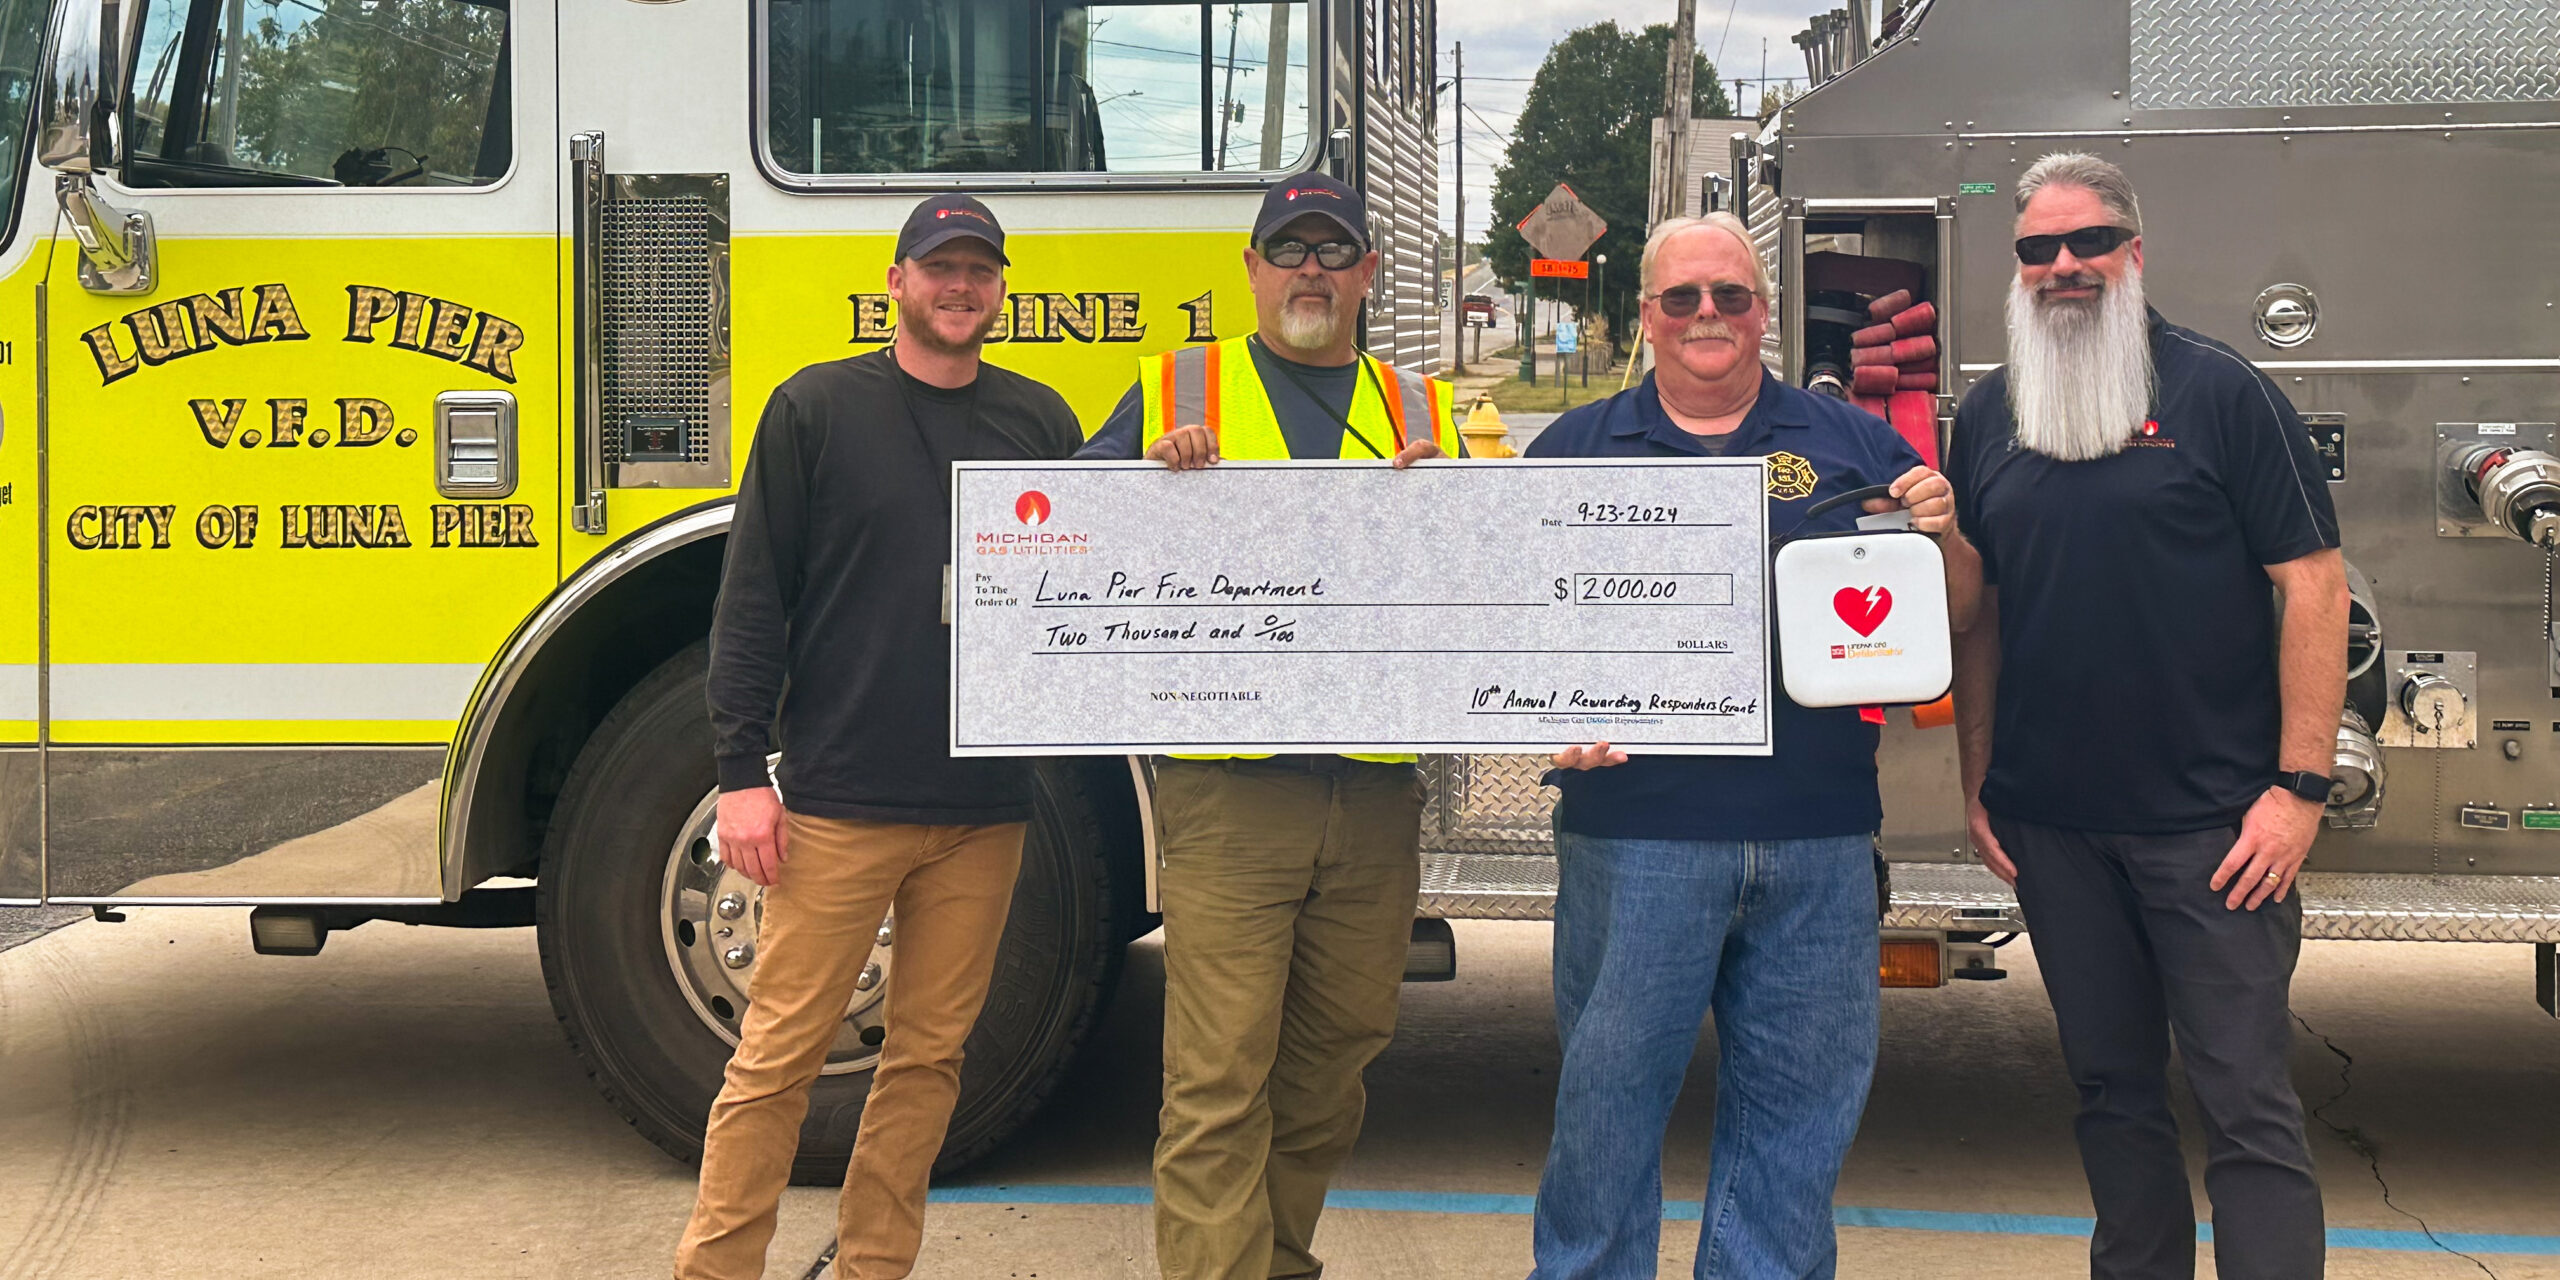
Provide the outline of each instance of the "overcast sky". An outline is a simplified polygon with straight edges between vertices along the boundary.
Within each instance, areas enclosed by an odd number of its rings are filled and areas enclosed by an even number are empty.
[[[1440,126],[1443,167],[1443,226],[1454,226],[1457,188],[1454,159],[1460,138],[1466,146],[1466,218],[1471,240],[1480,240],[1487,225],[1494,168],[1500,161],[1527,90],[1550,45],[1575,28],[1610,19],[1631,30],[1676,18],[1676,0],[1439,0],[1440,74],[1445,78],[1453,72],[1452,47],[1464,43],[1467,113],[1461,134],[1445,101]],[[1762,73],[1762,40],[1766,41],[1768,77],[1803,76],[1803,58],[1791,41],[1814,13],[1837,7],[1838,0],[1697,0],[1697,43],[1729,85],[1736,79],[1758,80]],[[1736,103],[1747,110],[1756,103],[1756,89],[1749,101]]]

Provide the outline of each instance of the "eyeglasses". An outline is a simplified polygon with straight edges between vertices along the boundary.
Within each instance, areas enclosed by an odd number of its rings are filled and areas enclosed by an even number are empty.
[[[2015,243],[2015,251],[2021,263],[2031,265],[2048,265],[2055,261],[2061,248],[2068,247],[2076,260],[2087,260],[2106,256],[2140,234],[2132,230],[2110,225],[2084,227],[2064,234],[2030,236],[2019,238]]]
[[[1366,255],[1363,247],[1351,241],[1330,241],[1312,246],[1296,240],[1282,240],[1263,244],[1259,250],[1262,257],[1273,266],[1284,269],[1295,269],[1302,265],[1312,251],[1320,267],[1335,271],[1346,270],[1356,265]]]
[[[1696,285],[1677,286],[1651,295],[1667,318],[1681,319],[1693,316],[1699,311],[1704,298],[1711,296],[1717,312],[1724,316],[1740,316],[1749,312],[1760,296],[1757,291],[1737,283],[1724,283],[1706,289]]]

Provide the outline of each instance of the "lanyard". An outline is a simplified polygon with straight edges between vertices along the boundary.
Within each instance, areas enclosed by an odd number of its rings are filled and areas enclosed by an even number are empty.
[[[1271,357],[1281,373],[1313,403],[1367,449],[1374,457],[1382,459],[1386,457],[1368,438],[1349,422],[1346,414],[1334,411],[1305,379],[1292,368],[1291,362],[1274,352]],[[1391,422],[1393,417],[1392,407],[1387,405],[1385,391],[1378,381],[1373,363],[1362,355],[1357,361],[1371,387],[1376,390],[1382,407],[1388,409]],[[1267,346],[1256,336],[1250,340],[1267,351]]]
[[[899,393],[902,410],[944,498],[946,519],[950,512],[953,500],[950,460],[938,455],[930,435],[923,427],[908,380],[911,376],[897,365],[894,352],[883,352],[891,365],[891,374]],[[962,408],[965,419],[973,425],[977,422],[978,383],[973,379]]]
[[[936,479],[944,500],[945,521],[949,521],[954,502],[950,461],[938,458],[930,435],[923,426],[916,408],[912,390],[907,384],[908,374],[898,365],[893,351],[884,353],[892,367],[891,373],[899,392],[902,411]],[[941,568],[940,620],[945,627],[951,624],[954,605],[954,576],[952,564],[947,561]],[[973,426],[977,423],[978,384],[974,379],[962,407],[965,419]],[[995,428],[998,434],[1012,440],[1001,428]]]

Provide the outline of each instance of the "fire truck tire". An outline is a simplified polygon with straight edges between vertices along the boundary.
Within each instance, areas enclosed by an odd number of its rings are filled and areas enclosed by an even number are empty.
[[[707,646],[697,642],[639,682],[600,724],[573,767],[556,807],[539,877],[537,934],[546,984],[568,1042],[609,1104],[649,1140],[682,1161],[699,1160],[707,1114],[721,1084],[731,1045],[704,1022],[671,969],[661,931],[667,851],[716,783],[705,694]],[[1035,814],[985,1013],[967,1042],[960,1097],[936,1169],[955,1169],[991,1151],[1031,1116],[1054,1091],[1116,985],[1127,933],[1111,919],[1114,897],[1095,787],[1104,776],[1087,761],[1043,761],[1036,774]],[[814,1083],[792,1180],[812,1186],[841,1183],[872,1074],[868,1069],[823,1075]]]

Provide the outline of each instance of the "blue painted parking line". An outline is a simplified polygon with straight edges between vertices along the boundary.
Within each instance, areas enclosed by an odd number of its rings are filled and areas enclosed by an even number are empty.
[[[2088,1238],[2095,1227],[2090,1218],[2052,1215],[1953,1212],[1841,1206],[1834,1210],[1838,1226],[1996,1235]],[[2332,1227],[2326,1232],[2330,1248],[2431,1253],[2445,1247],[2466,1252],[2560,1256],[2560,1236],[2477,1233],[2438,1231],[2433,1239],[2419,1231]],[[1522,1217],[1533,1212],[1534,1196],[1505,1194],[1336,1189],[1326,1197],[1330,1208],[1403,1213]],[[1140,1185],[1019,1184],[939,1187],[930,1192],[932,1202],[950,1204],[1030,1204],[1090,1206],[1145,1206],[1152,1203],[1150,1188]],[[1696,1222],[1702,1218],[1702,1205],[1691,1201],[1664,1204],[1665,1221]],[[2199,1225],[2199,1240],[2212,1241],[2211,1226]]]

